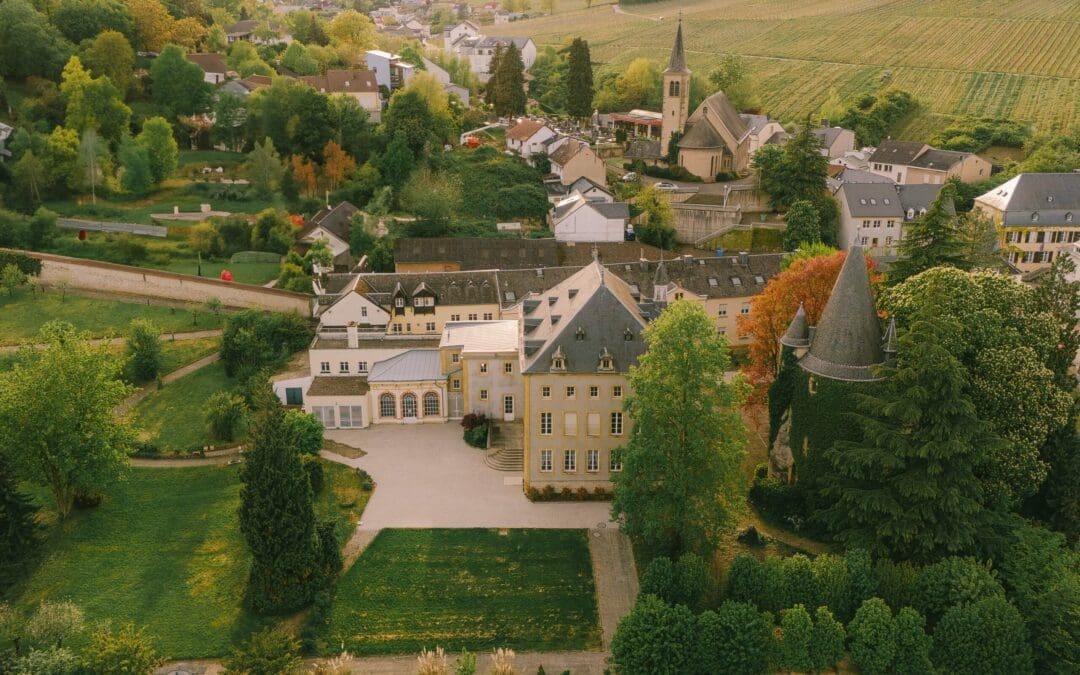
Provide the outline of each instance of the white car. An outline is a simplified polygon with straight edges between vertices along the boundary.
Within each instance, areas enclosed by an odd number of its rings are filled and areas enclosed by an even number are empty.
[[[668,182],[660,182],[655,184],[655,188],[661,191],[666,192],[675,192],[678,188],[675,184]]]
[[[634,172],[629,172],[621,177],[622,182],[633,182],[638,179],[638,175]]]

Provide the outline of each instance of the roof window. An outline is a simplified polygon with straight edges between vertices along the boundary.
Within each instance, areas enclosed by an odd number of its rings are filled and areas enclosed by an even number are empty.
[[[515,292],[513,291],[505,291],[504,296],[506,301],[514,301],[516,297]]]
[[[715,277],[711,277],[707,279],[710,287],[716,287],[718,286],[718,282],[716,278]]]
[[[731,277],[731,282],[733,286],[741,286],[741,279],[738,277]]]
[[[763,284],[764,282],[764,278],[760,275],[755,275],[755,283],[758,284]]]
[[[1034,211],[1031,215],[1031,222],[1038,222],[1039,218],[1039,213]]]

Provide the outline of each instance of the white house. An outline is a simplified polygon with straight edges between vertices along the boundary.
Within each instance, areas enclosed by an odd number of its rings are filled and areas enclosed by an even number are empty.
[[[224,83],[227,79],[231,79],[229,75],[236,76],[228,67],[223,56],[215,53],[190,53],[185,56],[187,60],[199,66],[204,71],[204,81],[216,85]]]
[[[823,125],[823,126],[812,130],[813,135],[818,138],[821,144],[821,153],[831,159],[840,158],[855,150],[856,138],[853,131],[840,127]]]
[[[557,241],[576,242],[620,242],[625,240],[629,216],[629,209],[626,203],[587,200],[581,193],[575,192],[564,200],[556,204],[551,214],[551,225]]]
[[[325,240],[334,257],[334,266],[347,270],[352,267],[352,261],[349,250],[350,228],[351,217],[358,212],[358,208],[345,200],[332,208],[324,208],[314,215],[307,226],[296,236],[299,247],[307,247],[319,240]]]
[[[942,185],[898,185],[890,183],[861,183],[849,182],[842,185],[836,194],[840,209],[840,224],[839,245],[845,249],[853,245],[863,246],[867,253],[873,257],[894,257],[903,234],[903,225],[922,216],[937,197]]]
[[[367,68],[375,73],[377,84],[392,91],[404,86],[416,70],[416,66],[410,63],[401,60],[401,56],[381,50],[368,50],[365,54]]]
[[[470,21],[463,21],[453,26],[444,29],[443,33],[444,47],[444,51],[455,52],[455,45],[464,38],[471,37],[478,37],[481,35],[480,28],[475,24]]]
[[[531,158],[534,154],[546,152],[547,141],[556,137],[556,132],[547,125],[543,120],[521,119],[507,130],[506,137],[506,147],[508,151],[514,152],[526,159]]]

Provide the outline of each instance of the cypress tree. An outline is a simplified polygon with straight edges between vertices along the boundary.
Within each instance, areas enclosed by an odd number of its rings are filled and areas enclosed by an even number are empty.
[[[15,569],[38,544],[39,529],[35,519],[37,508],[28,497],[18,490],[11,469],[0,455],[0,586],[6,586],[13,575]]]
[[[495,111],[499,116],[506,116],[524,114],[526,106],[526,96],[524,88],[524,66],[520,51],[512,42],[502,55],[498,62],[497,81],[494,88],[496,100],[494,101]]]
[[[248,582],[247,599],[252,608],[264,614],[280,614],[292,612],[308,604],[324,577],[321,573],[312,492],[298,453],[291,445],[282,407],[277,400],[263,391],[259,413],[253,425],[252,440],[241,475],[240,528],[252,553],[253,560]]]
[[[955,190],[952,184],[946,183],[924,215],[906,227],[898,248],[898,260],[890,266],[888,278],[891,284],[897,284],[930,268],[942,266],[951,266],[963,269],[968,267],[965,260],[959,231],[949,210],[955,196]]]
[[[884,370],[888,378],[880,394],[860,396],[861,413],[853,414],[862,439],[838,442],[825,454],[833,475],[821,492],[831,505],[820,515],[835,536],[849,546],[863,547],[878,555],[904,559],[927,560],[971,549],[980,530],[983,491],[974,469],[981,455],[1001,442],[977,416],[974,405],[965,392],[967,385],[964,367],[947,351],[947,332],[959,330],[955,323],[917,320],[899,342],[898,366]]]
[[[590,50],[586,41],[578,37],[573,40],[569,50],[567,62],[568,66],[567,79],[567,111],[571,116],[581,118],[590,116],[593,110],[594,86]]]
[[[498,107],[499,103],[501,64],[503,58],[504,52],[501,44],[496,46],[493,54],[489,62],[488,79],[485,89],[485,102],[490,106]]]

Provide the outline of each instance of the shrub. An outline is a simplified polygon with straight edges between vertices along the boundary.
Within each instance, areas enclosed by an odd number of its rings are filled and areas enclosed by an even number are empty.
[[[851,616],[844,616],[849,590],[849,583],[847,565],[843,558],[830,554],[823,554],[816,557],[812,562],[812,569],[817,592],[818,604],[823,605],[845,620],[850,620]]]
[[[785,604],[790,606],[799,605],[806,607],[813,607],[819,604],[819,592],[811,561],[805,555],[796,554],[783,559]]]
[[[164,356],[158,328],[150,321],[145,319],[135,319],[130,322],[125,348],[128,360],[127,364],[130,377],[137,382],[146,382],[152,380],[161,374],[164,362]]]
[[[63,646],[64,642],[78,635],[84,629],[84,616],[82,610],[72,602],[54,602],[44,601],[37,608],[26,624],[24,629],[27,642],[30,647],[45,649]]]
[[[725,591],[726,598],[732,601],[755,604],[760,607],[759,601],[764,595],[769,581],[763,565],[756,557],[747,554],[743,554],[736,557],[729,568]]]
[[[669,557],[661,556],[652,560],[646,568],[641,578],[640,587],[640,593],[655,595],[666,602],[673,604],[677,603],[677,586],[674,563]]]
[[[690,654],[696,630],[696,619],[689,609],[681,605],[669,605],[654,595],[641,595],[628,615],[620,621],[611,645],[611,661],[619,675],[652,675],[656,673],[679,673],[692,671],[694,655]]]
[[[875,563],[874,574],[876,581],[876,595],[884,600],[895,612],[904,607],[915,607],[919,606],[916,586],[918,582],[919,569],[910,562],[902,562],[898,563],[882,558]]]
[[[481,413],[467,413],[462,419],[460,423],[463,428],[467,431],[480,426],[486,426],[488,422],[485,414]]]
[[[487,448],[488,442],[488,421],[485,415],[477,413],[468,413],[462,420],[461,424],[464,428],[464,432],[463,437],[465,442],[472,447],[483,449]]]
[[[768,475],[767,468],[764,473],[756,473],[751,487],[748,494],[748,500],[761,514],[765,520],[797,531],[801,530],[803,512],[800,494],[795,486],[786,483]]]
[[[317,653],[325,651],[325,647],[319,637],[329,625],[333,601],[333,596],[329,590],[323,589],[315,594],[311,609],[300,632],[301,648],[306,653]]]
[[[8,265],[13,265],[28,276],[39,276],[42,268],[42,263],[39,259],[20,253],[5,251],[0,251],[0,270]]]
[[[314,496],[320,494],[324,487],[325,480],[324,475],[324,470],[321,461],[315,456],[308,455],[303,458],[303,466]]]
[[[794,607],[781,611],[781,639],[779,648],[780,658],[780,665],[787,670],[804,672],[812,670],[814,666],[810,653],[811,643],[813,636],[813,625],[809,614],[803,605],[797,603]]]
[[[693,659],[699,673],[739,673],[749,675],[767,672],[772,628],[771,615],[760,613],[754,605],[726,600],[716,611],[705,611],[697,617]]]
[[[835,665],[844,657],[845,631],[842,624],[834,618],[833,614],[827,607],[821,606],[815,611],[810,650],[811,661],[813,665],[813,669],[820,672],[834,669]]]
[[[308,346],[313,335],[310,323],[297,313],[274,313],[257,310],[246,310],[229,316],[225,323],[222,340],[221,359],[227,376],[245,380],[264,367],[272,368],[294,353]]]
[[[217,441],[230,442],[238,438],[246,424],[248,409],[246,403],[242,397],[229,392],[217,392],[208,398],[204,408],[204,415],[210,437]]]
[[[151,672],[164,661],[157,653],[150,638],[132,624],[127,624],[116,633],[103,627],[91,634],[89,646],[84,650],[82,662],[84,672],[90,675],[111,675],[115,674],[142,675]]]
[[[229,672],[244,673],[251,675],[272,675],[294,671],[301,663],[299,642],[282,629],[266,629],[252,635],[241,644],[233,648],[230,654],[224,660],[224,665]]]
[[[916,586],[917,607],[924,614],[930,626],[934,626],[947,610],[957,605],[970,603],[986,598],[1004,595],[1003,588],[989,567],[971,558],[950,557],[921,569]]]
[[[151,458],[159,457],[161,454],[161,449],[157,445],[150,441],[136,440],[133,445],[136,450],[130,455],[134,457]]]
[[[1006,673],[1018,675],[1034,672],[1031,650],[1027,642],[1028,632],[1017,609],[1002,596],[996,595],[970,603],[958,605],[945,612],[934,630],[933,637],[933,662],[941,671],[963,675],[980,675],[984,673]]]
[[[301,455],[317,455],[322,448],[324,439],[324,427],[313,415],[296,410],[289,410],[285,412],[286,428],[292,439],[292,444]]]
[[[860,606],[867,600],[874,597],[875,585],[871,557],[865,549],[850,549],[845,552],[843,557],[848,571],[848,593],[846,606],[840,613],[842,618],[853,617]]]
[[[891,611],[886,603],[879,598],[872,598],[867,600],[860,606],[848,628],[850,639],[850,649],[852,660],[862,673],[869,675],[888,672],[895,656],[896,648],[895,635],[896,627]]]
[[[925,618],[916,610],[910,607],[904,607],[896,614],[896,644],[897,650],[893,668],[897,675],[929,675],[934,672],[930,657],[932,641],[925,631]]]
[[[333,581],[343,568],[343,559],[333,520],[326,519],[319,522],[316,527],[316,534],[318,545],[317,562],[327,582]]]
[[[676,165],[669,167],[642,165],[637,173],[657,178],[687,182],[701,182],[700,178],[683,167]]]

